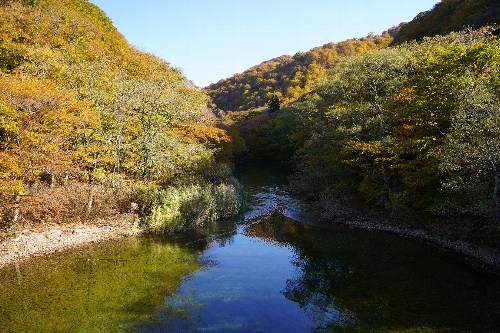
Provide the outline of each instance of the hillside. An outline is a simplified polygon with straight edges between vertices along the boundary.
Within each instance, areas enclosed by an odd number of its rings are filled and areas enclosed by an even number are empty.
[[[345,58],[334,66],[323,79],[316,81],[314,90],[279,110],[261,109],[225,113],[224,123],[235,140],[240,158],[254,160],[289,161],[296,170],[289,187],[299,195],[314,201],[316,210],[328,221],[358,221],[361,213],[390,220],[393,225],[427,230],[439,237],[465,240],[500,248],[500,139],[500,96],[498,91],[500,74],[500,40],[491,26],[474,31],[465,31],[427,38],[420,42],[408,43]]]
[[[437,35],[444,35],[454,31],[456,32],[469,27],[475,29],[488,25],[500,24],[500,0],[442,0],[431,9],[417,15],[412,21],[402,25],[395,35],[391,45],[395,45],[412,40],[419,40],[425,37],[431,37]]]
[[[379,36],[370,35],[360,39],[351,39],[337,43],[330,43],[310,50],[306,52],[298,52],[293,56],[285,55],[264,62],[247,70],[241,74],[236,74],[232,77],[220,81],[207,87],[206,91],[217,108],[226,111],[234,111],[247,110],[266,105],[273,95],[277,95],[282,103],[288,103],[296,100],[302,95],[311,91],[315,80],[325,76],[328,69],[332,68],[340,58],[363,53],[369,50],[386,48],[392,40],[392,29]]]
[[[341,58],[362,54],[368,50],[379,49],[400,44],[412,40],[419,40],[426,36],[445,35],[453,31],[459,31],[468,27],[476,29],[486,25],[500,24],[500,0],[442,0],[431,9],[419,14],[410,22],[401,24],[397,27],[393,27],[379,36],[370,35],[360,39],[351,39],[337,43],[330,43],[310,50],[306,52],[299,52],[293,56],[285,55],[264,62],[249,69],[244,72],[210,85],[206,89],[216,108],[225,111],[242,111],[264,106],[269,102],[273,95],[278,96],[282,104],[287,104],[296,100],[313,89],[313,84],[317,79],[324,78],[327,72]]]
[[[180,211],[183,200],[198,200],[200,196],[211,196],[211,200],[217,200],[217,186],[227,186],[236,192],[237,183],[227,173],[227,167],[217,162],[225,159],[220,148],[230,142],[225,132],[214,126],[213,116],[207,109],[208,98],[202,90],[195,88],[181,72],[155,56],[140,51],[129,45],[102,10],[86,0],[0,0],[0,197],[0,228],[10,228],[20,221],[33,225],[37,223],[88,220],[124,213],[136,213],[148,229],[159,232],[185,229],[204,220],[233,214],[240,208],[237,196],[230,197],[229,211],[219,211],[215,202],[205,201],[199,217],[186,206]],[[164,206],[168,192],[169,200],[177,200],[178,206]],[[184,220],[184,214],[196,215]]]

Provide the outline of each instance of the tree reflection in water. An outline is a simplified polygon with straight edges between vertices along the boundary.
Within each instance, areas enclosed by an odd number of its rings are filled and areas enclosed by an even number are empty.
[[[187,234],[166,237],[136,238],[84,247],[23,263],[0,271],[0,331],[12,332],[65,331],[106,332],[194,332],[198,331],[241,332],[253,331],[272,332],[498,332],[500,327],[500,279],[477,268],[459,256],[420,242],[393,235],[321,225],[308,224],[301,201],[290,196],[279,183],[283,168],[264,175],[249,165],[242,179],[253,199],[251,209],[240,219],[210,225]]]
[[[305,224],[286,217],[277,211],[258,223],[250,225],[245,232],[248,236],[260,238],[277,245],[293,248],[294,256],[291,262],[298,268],[296,274],[286,281],[286,286],[281,292],[286,298],[299,304],[307,316],[316,325],[314,331],[321,332],[418,332],[495,332],[500,326],[500,283],[498,276],[485,274],[453,254],[438,250],[432,246],[393,235],[355,230],[338,229]]]

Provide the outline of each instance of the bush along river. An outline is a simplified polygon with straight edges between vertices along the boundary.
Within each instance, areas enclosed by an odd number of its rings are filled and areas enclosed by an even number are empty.
[[[269,167],[247,165],[238,167],[237,175],[249,194],[252,206],[241,219],[221,222],[183,235],[159,237],[136,237],[85,246],[22,262],[0,270],[0,332],[326,332],[500,332],[500,276],[482,270],[459,256],[428,244],[395,235],[323,225],[314,222],[314,217],[303,203],[284,190],[286,170],[280,164]]]

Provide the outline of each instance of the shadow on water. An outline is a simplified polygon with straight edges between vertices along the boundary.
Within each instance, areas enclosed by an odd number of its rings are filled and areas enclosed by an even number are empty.
[[[249,193],[251,204],[249,211],[241,218],[210,225],[187,234],[164,237],[140,237],[87,246],[28,261],[0,270],[0,332],[194,332],[203,331],[226,332],[500,332],[500,276],[483,272],[453,253],[444,252],[430,245],[392,235],[313,224],[307,206],[284,189],[289,170],[284,165],[264,166],[248,164],[239,168],[237,175]]]
[[[287,279],[286,286],[281,291],[286,298],[299,304],[310,320],[316,324],[314,332],[500,332],[500,276],[483,272],[452,253],[443,252],[430,245],[420,243],[400,237],[366,231],[337,229],[304,224],[277,213],[248,228],[245,233],[252,237],[257,237],[271,243],[294,248],[293,264],[297,267],[298,274]]]

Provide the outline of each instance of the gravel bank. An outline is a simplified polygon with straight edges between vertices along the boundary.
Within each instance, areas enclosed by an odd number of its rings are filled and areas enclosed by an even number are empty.
[[[27,229],[22,231],[15,237],[3,237],[0,241],[0,268],[28,258],[40,256],[85,244],[126,237],[138,234],[138,231],[132,228],[131,217],[127,216],[122,216],[117,219],[102,221],[90,224],[84,224],[69,226],[48,226],[38,229]]]
[[[136,235],[141,232],[132,227],[130,221],[134,218],[130,216],[123,216],[119,218],[86,225],[82,224],[71,226],[48,226],[42,229],[34,230],[28,229],[24,230],[14,238],[10,237],[0,238],[0,268],[28,258],[40,256],[86,244]],[[455,241],[432,235],[427,231],[395,226],[386,222],[360,218],[353,220],[348,219],[340,221],[334,221],[335,224],[341,224],[349,227],[393,233],[404,236],[422,240],[461,254],[488,269],[500,273],[500,251],[484,246],[479,246],[459,240]]]
[[[403,236],[422,240],[460,254],[473,261],[484,268],[500,274],[500,251],[486,246],[480,246],[459,240],[451,240],[444,237],[435,236],[424,230],[421,230],[395,226],[387,222],[360,218],[355,220],[345,220],[333,222],[334,223],[345,225],[352,228],[371,230],[394,233]]]

